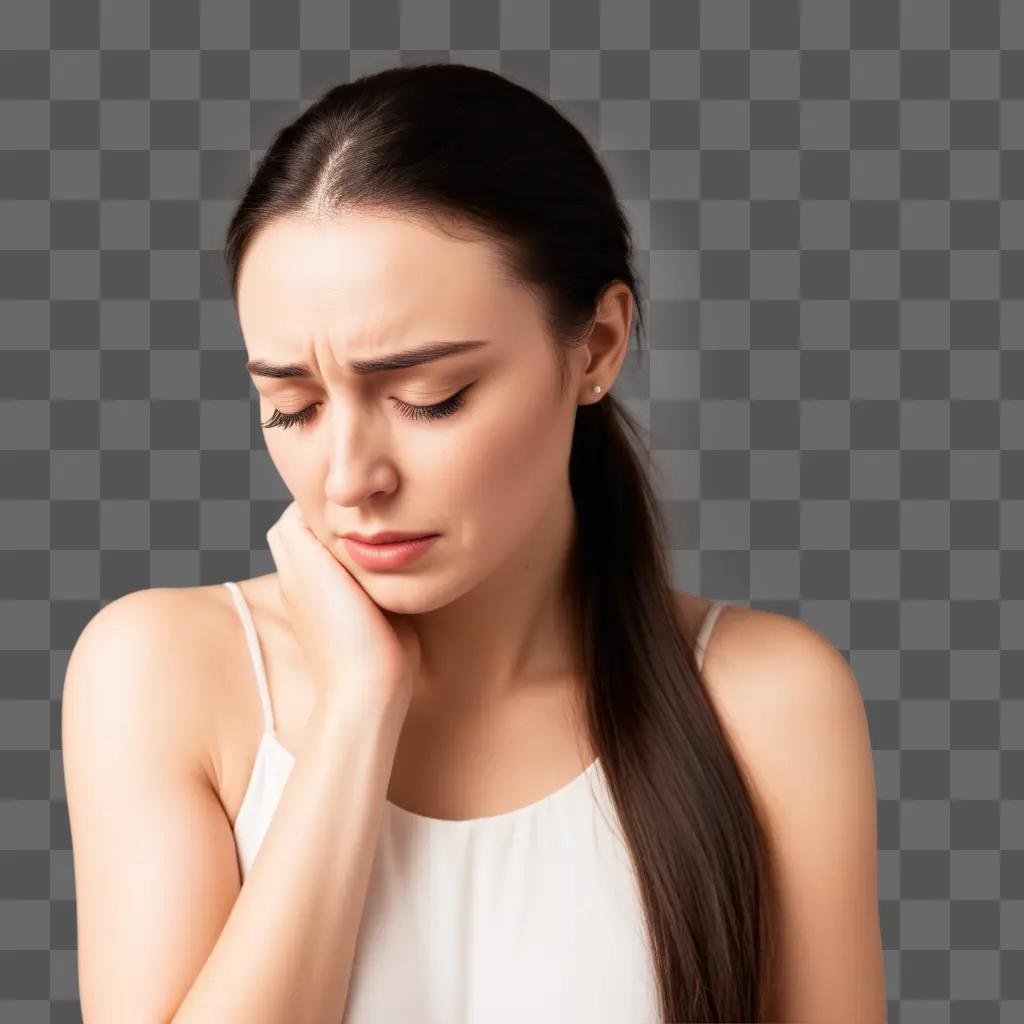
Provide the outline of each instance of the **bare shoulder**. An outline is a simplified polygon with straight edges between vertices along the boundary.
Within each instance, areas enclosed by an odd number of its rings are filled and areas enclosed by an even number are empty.
[[[217,642],[229,611],[212,586],[156,587],[129,592],[107,603],[85,624],[69,656],[62,697],[63,715],[82,713],[109,718],[108,728],[115,729],[144,719],[161,731],[151,739],[162,744],[172,744],[213,782],[217,774],[213,760],[216,712],[220,697],[214,687],[224,665],[225,645]]]
[[[759,796],[767,804],[777,806],[786,802],[791,795],[787,787],[806,785],[803,773],[826,746],[837,752],[844,743],[851,756],[860,759],[860,775],[863,782],[865,755],[870,756],[865,711],[859,684],[846,658],[824,634],[798,618],[728,603],[721,609],[707,642],[701,675],[726,731]],[[692,623],[700,623],[703,614],[697,597],[677,593],[681,611],[685,609]]]
[[[790,616],[729,604],[722,610],[711,636],[705,655],[705,671],[732,711],[750,707],[759,715],[775,709],[787,714],[800,708],[809,713],[824,709],[826,705],[860,703],[859,686],[847,660],[829,638],[806,622]]]
[[[845,657],[827,637],[803,621],[788,616],[729,604],[722,610],[708,641],[702,674],[772,844],[779,888],[781,949],[772,1019],[803,1020],[824,1019],[840,1005],[847,1021],[885,1021],[885,984],[877,899],[877,807],[871,740],[860,686]]]
[[[72,845],[77,907],[80,994],[85,1020],[170,1020],[221,932],[240,888],[237,854],[229,820],[211,772],[212,735],[217,726],[216,666],[222,655],[215,643],[217,604],[206,588],[152,588],[131,592],[106,604],[89,620],[74,644],[65,674],[61,715],[64,780]]]

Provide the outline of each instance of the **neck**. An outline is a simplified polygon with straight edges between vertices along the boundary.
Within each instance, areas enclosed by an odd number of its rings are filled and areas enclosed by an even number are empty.
[[[414,616],[422,651],[420,672],[414,688],[414,703],[437,714],[487,711],[513,700],[543,696],[575,683],[574,642],[569,625],[569,561],[576,528],[575,510],[567,481],[565,491],[522,544],[498,569],[460,597],[435,610]]]

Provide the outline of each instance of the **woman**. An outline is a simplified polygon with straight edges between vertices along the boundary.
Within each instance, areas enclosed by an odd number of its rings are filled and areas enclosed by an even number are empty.
[[[332,89],[274,138],[230,223],[225,251],[269,454],[294,500],[267,534],[277,573],[223,586],[139,591],[108,604],[87,626],[69,661],[63,705],[64,755],[77,884],[81,1000],[86,1021],[499,1021],[885,1021],[885,998],[875,885],[875,799],[869,738],[857,684],[840,653],[802,622],[671,590],[666,531],[634,440],[640,430],[608,393],[625,359],[635,306],[644,327],[629,230],[606,173],[582,134],[542,98],[490,71],[444,63],[391,69]],[[378,547],[355,540],[384,530],[430,539]]]

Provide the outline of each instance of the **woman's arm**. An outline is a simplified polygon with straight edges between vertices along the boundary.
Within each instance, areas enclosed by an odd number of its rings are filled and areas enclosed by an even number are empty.
[[[354,951],[400,727],[383,714],[343,707],[315,709],[291,774],[244,886],[240,882],[232,828],[210,779],[194,702],[181,697],[196,660],[178,598],[161,589],[132,593],[106,606],[90,621],[73,650],[65,678],[62,717],[65,780],[72,837],[78,923],[80,1001],[85,1022],[280,1022],[340,1020],[345,1006]]]
[[[877,891],[877,811],[871,742],[859,685],[843,655],[821,634],[803,622],[782,615],[745,609],[723,615],[708,650],[707,670],[721,696],[721,705],[738,755],[753,785],[755,798],[770,834],[777,863],[781,905],[780,960],[769,1021],[826,1024],[885,1024],[887,1017],[884,966]]]

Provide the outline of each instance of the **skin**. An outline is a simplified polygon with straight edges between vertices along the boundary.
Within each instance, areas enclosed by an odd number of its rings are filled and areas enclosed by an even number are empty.
[[[754,802],[768,832],[779,883],[780,948],[777,980],[766,1021],[819,1024],[885,1024],[886,990],[877,883],[877,800],[870,733],[859,685],[846,659],[825,636],[800,619],[732,605],[719,616],[706,651],[703,674],[727,735],[749,780]]]
[[[312,530],[382,609],[414,615],[423,655],[413,703],[445,713],[505,703],[527,689],[562,684],[570,671],[564,606],[565,560],[576,523],[567,470],[577,405],[601,400],[618,373],[627,349],[633,297],[621,281],[607,290],[588,341],[571,353],[572,385],[561,400],[554,359],[535,294],[503,277],[487,242],[456,239],[408,218],[349,214],[321,221],[277,220],[260,230],[243,260],[238,287],[239,317],[250,359],[305,364],[315,371],[311,380],[254,378],[264,424],[276,409],[292,414],[318,402],[310,423],[264,429],[268,454]],[[369,571],[353,561],[340,535],[350,530],[373,533],[384,528],[441,533],[429,552],[400,571]],[[360,377],[348,372],[347,360],[376,357],[432,340],[488,339],[485,348],[407,369]],[[405,418],[394,400],[421,406],[443,401],[471,382],[463,407],[445,419],[417,421]]]

